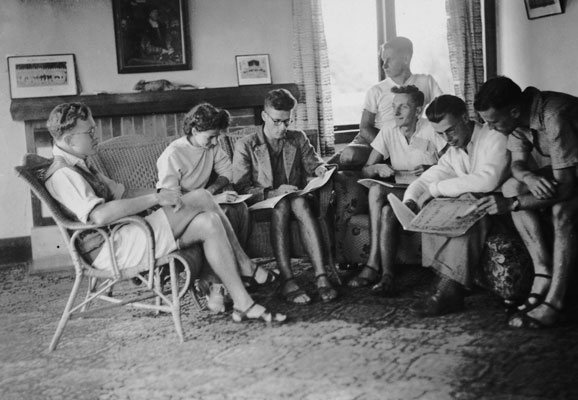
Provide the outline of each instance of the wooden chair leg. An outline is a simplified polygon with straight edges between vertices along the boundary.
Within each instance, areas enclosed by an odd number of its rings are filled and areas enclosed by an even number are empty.
[[[176,267],[175,263],[175,259],[171,259],[169,263],[170,272],[172,303],[172,308],[171,312],[173,317],[174,322],[176,331],[181,343],[185,342],[184,341],[184,336],[182,328],[180,312],[180,300],[178,282],[178,276]]]
[[[83,277],[81,274],[77,274],[75,280],[73,287],[63,313],[49,347],[49,353],[56,349],[57,345],[65,327],[67,323],[70,318],[71,313],[70,311],[72,308],[80,287]]]

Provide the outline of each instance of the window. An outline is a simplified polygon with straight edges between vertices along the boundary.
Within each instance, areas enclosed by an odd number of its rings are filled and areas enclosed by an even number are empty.
[[[333,115],[335,127],[359,124],[365,94],[370,87],[379,81],[380,77],[379,45],[384,41],[385,34],[378,32],[378,25],[383,27],[388,21],[378,21],[378,6],[387,2],[385,12],[391,12],[395,9],[394,23],[387,27],[389,36],[405,36],[411,39],[414,45],[414,54],[411,65],[412,72],[432,74],[445,93],[454,93],[447,42],[447,19],[445,11],[445,0],[405,0],[401,1],[381,0],[322,0],[324,24],[330,63],[332,87]]]

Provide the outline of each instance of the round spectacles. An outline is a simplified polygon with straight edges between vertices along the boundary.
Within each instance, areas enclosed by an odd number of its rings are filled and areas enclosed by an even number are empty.
[[[292,123],[292,119],[291,118],[283,120],[279,119],[275,119],[270,116],[265,110],[264,113],[268,116],[275,126],[279,126],[282,124],[283,124],[287,127],[288,126]]]

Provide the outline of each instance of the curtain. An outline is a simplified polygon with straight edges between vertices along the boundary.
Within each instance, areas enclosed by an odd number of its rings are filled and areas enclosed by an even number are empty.
[[[481,0],[446,0],[446,10],[448,17],[447,26],[450,61],[456,95],[463,98],[467,105],[471,119],[478,119],[473,107],[474,97],[478,89],[484,81],[484,69],[483,36],[481,6]]]
[[[329,63],[322,16],[321,0],[293,0],[293,69],[294,81],[297,85],[300,93],[300,100],[295,113],[295,124],[298,129],[317,129],[320,137],[320,151],[322,156],[328,156],[334,153],[334,140]]]

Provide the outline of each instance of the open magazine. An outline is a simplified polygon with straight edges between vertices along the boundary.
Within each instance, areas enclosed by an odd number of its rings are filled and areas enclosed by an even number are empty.
[[[479,211],[474,207],[478,199],[472,198],[436,198],[430,201],[417,215],[409,208],[397,197],[390,193],[387,197],[394,212],[397,218],[405,230],[427,233],[437,234],[450,237],[460,236],[466,233],[475,223],[487,214]]]
[[[235,204],[242,203],[254,195],[252,194],[245,194],[241,195],[237,195],[234,200],[224,201],[220,201],[219,204]]]
[[[410,185],[403,183],[396,183],[389,181],[385,181],[377,179],[369,178],[365,178],[357,181],[357,183],[358,183],[368,188],[370,188],[375,185],[380,185],[393,189],[400,189],[404,190]]]
[[[337,168],[333,168],[326,171],[326,172],[323,176],[314,178],[302,189],[298,191],[281,195],[266,199],[260,202],[258,202],[249,207],[249,210],[253,211],[259,209],[274,208],[279,201],[285,197],[290,196],[301,196],[312,192],[324,186],[329,180]]]

